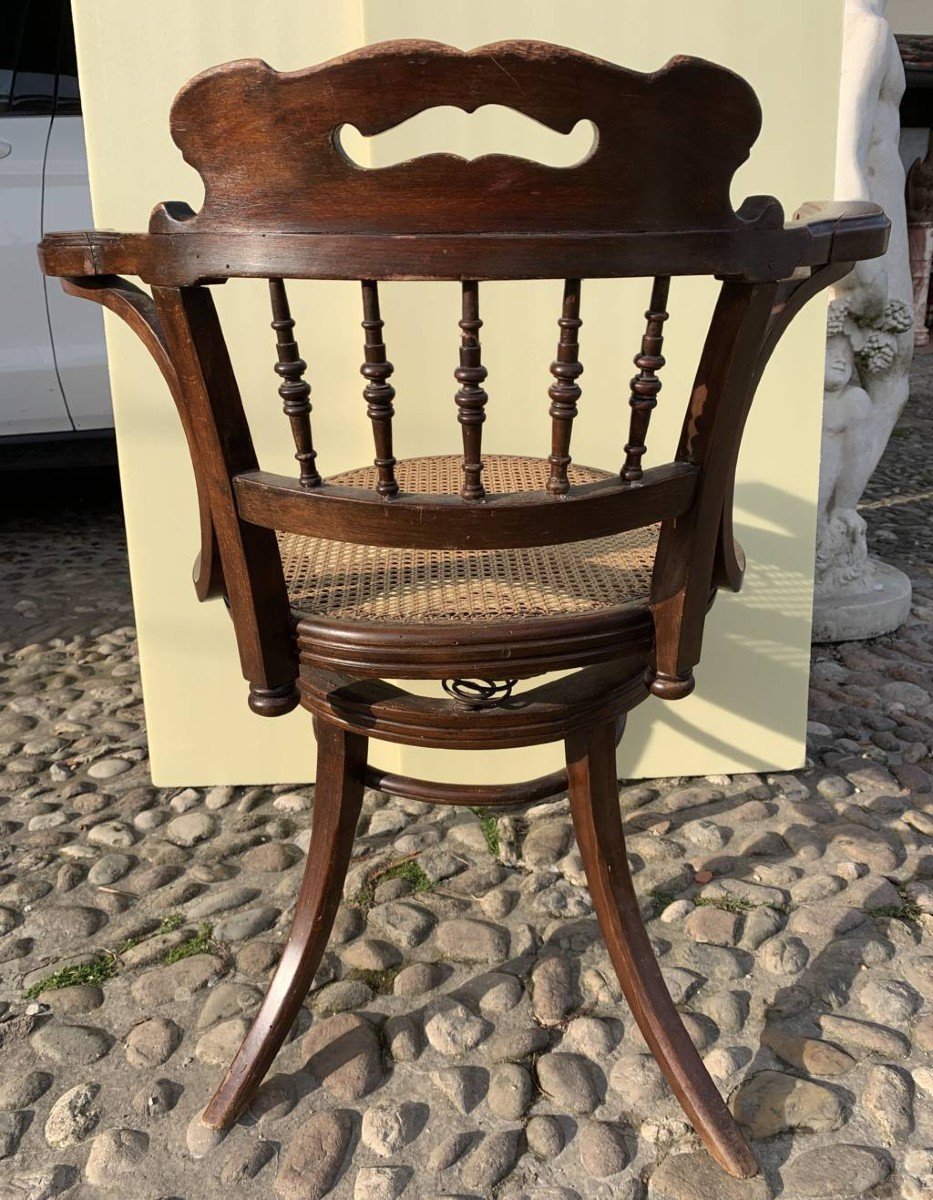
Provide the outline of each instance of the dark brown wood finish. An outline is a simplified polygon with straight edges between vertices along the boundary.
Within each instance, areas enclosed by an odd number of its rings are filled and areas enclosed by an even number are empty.
[[[362,283],[364,344],[364,363],[359,370],[367,381],[363,394],[367,404],[367,414],[372,422],[376,456],[374,461],[379,477],[376,489],[381,497],[395,496],[399,490],[394,471],[396,460],[393,454],[392,422],[394,415],[395,388],[387,381],[394,371],[394,366],[387,358],[382,332],[385,322],[381,319],[377,281],[365,279]]]
[[[182,289],[154,288],[152,297],[187,404],[196,448],[196,466],[208,496],[243,672],[250,685],[249,706],[258,715],[275,716],[292,710],[298,702],[296,687],[297,660],[289,616],[289,605],[274,533],[244,521],[236,511],[231,482],[237,471],[255,469],[256,458],[238,390],[212,298],[206,288]]]
[[[461,331],[459,365],[454,372],[455,378],[460,385],[456,393],[457,417],[462,429],[463,451],[463,479],[460,495],[467,500],[482,500],[486,494],[482,481],[483,464],[481,454],[482,427],[485,420],[485,407],[489,397],[482,385],[487,377],[487,369],[482,365],[479,332],[483,323],[479,316],[479,302],[478,281],[466,280],[461,284],[462,302],[462,314],[458,323]]]
[[[311,385],[303,378],[308,365],[301,357],[293,332],[296,324],[290,312],[284,281],[279,278],[270,278],[269,283],[273,316],[272,327],[275,332],[278,358],[275,369],[283,381],[277,390],[283,402],[283,410],[289,419],[300,470],[299,483],[306,488],[320,486],[321,478],[316,465],[316,453],[314,449],[311,422]]]
[[[549,460],[551,468],[546,490],[553,495],[565,495],[569,492],[568,469],[571,462],[570,443],[573,424],[582,390],[577,382],[584,369],[579,360],[579,345],[581,282],[578,278],[565,281],[557,356],[549,369],[555,380],[548,392],[551,402],[549,414],[552,419],[552,445]]]
[[[590,891],[610,957],[626,999],[639,1028],[681,1105],[716,1161],[730,1174],[743,1178],[756,1175],[759,1167],[739,1128],[708,1075],[667,990],[642,919],[629,868],[619,807],[614,725],[607,722],[567,738],[566,747],[570,802],[575,832]]]
[[[379,502],[363,489],[327,483],[309,495],[287,477],[260,471],[240,471],[232,478],[240,514],[252,523],[284,531],[359,543],[441,549],[477,548],[486,549],[557,544],[592,538],[637,528],[687,512],[692,505],[700,474],[692,462],[668,464],[647,471],[637,491],[615,478],[579,485],[558,504],[545,491],[485,495],[483,505],[465,505],[459,495],[401,494],[389,504]]]
[[[247,1106],[284,1041],[304,1001],[327,944],[343,890],[364,793],[368,739],[322,723],[316,729],[318,747],[314,807],[305,871],[288,939],[264,1001],[229,1070],[202,1115],[209,1127],[225,1130]]]
[[[252,709],[274,716],[302,703],[317,718],[318,771],[308,864],[286,950],[259,1015],[203,1119],[226,1129],[250,1101],[298,1011],[322,954],[341,892],[365,784],[444,804],[508,805],[542,798],[568,787],[580,851],[609,951],[636,1021],[688,1116],[718,1162],[735,1176],[754,1175],[757,1165],[690,1042],[651,951],[629,875],[617,800],[615,749],[627,712],[650,694],[673,700],[691,691],[707,611],[719,586],[739,587],[744,562],[732,532],[732,494],[742,430],[761,373],[788,324],[805,303],[859,260],[884,252],[889,222],[869,203],[806,205],[787,223],[776,199],[754,196],[734,210],[729,186],[758,133],[761,111],[748,84],[724,68],[683,57],[648,75],[538,42],[506,42],[466,52],[426,41],[372,46],[307,70],[282,75],[256,59],[226,64],[191,80],[172,106],[172,136],[206,187],[200,212],[173,201],[155,207],[147,234],[87,232],[46,235],[39,250],[43,271],[122,316],[151,350],[175,399],[195,469],[201,517],[198,596],[227,595]],[[277,535],[323,539],[340,547],[400,548],[417,563],[445,555],[494,577],[503,557],[546,546],[549,564],[575,544],[623,535],[661,523],[649,594],[619,594],[590,610],[568,603],[552,615],[520,619],[478,606],[471,620],[351,619],[289,597]],[[560,337],[550,390],[551,450],[533,490],[494,493],[484,479],[481,433],[487,400],[480,346],[479,282],[488,279],[564,279]],[[377,288],[386,279],[452,280],[462,288],[457,404],[463,444],[462,494],[407,493],[392,439],[393,393]],[[365,488],[320,478],[311,431],[310,393],[284,286],[290,278],[362,280],[365,396],[374,434],[376,471]],[[569,438],[578,403],[580,294],[583,278],[652,277],[622,474],[576,483]],[[592,150],[573,168],[553,168],[502,154],[473,161],[437,153],[386,168],[366,169],[350,161],[339,140],[347,122],[369,137],[435,105],[505,104],[564,134],[588,119],[596,131]],[[260,471],[209,287],[234,276],[269,280],[282,396],[301,466],[297,480]],[[643,470],[647,429],[660,385],[663,328],[671,276],[719,275],[723,286],[689,400],[675,462]],[[366,768],[368,739],[470,750],[566,741],[567,771],[506,787],[435,784]],[[495,704],[411,694],[387,679],[457,681],[467,677],[514,681]],[[526,688],[523,681],[561,670],[570,674]],[[136,275],[154,289],[152,299],[120,275]],[[626,555],[624,542],[598,552]]]
[[[666,362],[661,352],[663,345],[663,326],[669,315],[666,310],[671,277],[661,276],[654,279],[649,309],[645,314],[647,324],[640,351],[634,360],[639,372],[632,380],[630,402],[631,411],[629,441],[624,448],[626,457],[620,475],[625,481],[634,482],[643,478],[642,460],[647,449],[646,440],[651,414],[657,403],[657,397],[662,385],[657,375]]]

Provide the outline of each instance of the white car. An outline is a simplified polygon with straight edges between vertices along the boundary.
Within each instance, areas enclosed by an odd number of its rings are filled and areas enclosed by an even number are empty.
[[[64,295],[57,280],[45,279],[37,266],[36,245],[46,230],[91,228],[93,224],[69,0],[2,0],[0,7],[0,447],[12,445],[9,439],[47,440],[103,435],[113,426],[102,317],[97,305],[77,305]]]

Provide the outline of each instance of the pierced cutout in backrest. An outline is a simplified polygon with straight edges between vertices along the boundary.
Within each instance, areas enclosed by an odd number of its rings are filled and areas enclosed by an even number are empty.
[[[597,132],[591,120],[580,120],[569,133],[558,132],[514,109],[500,105],[483,105],[470,113],[453,106],[432,107],[378,134],[366,136],[349,123],[342,126],[337,134],[342,151],[354,166],[366,170],[383,169],[410,161],[414,156],[410,148],[416,145],[418,155],[441,153],[468,162],[495,154],[515,154],[515,147],[521,147],[522,158],[558,169],[573,169],[595,150]]]
[[[209,69],[182,88],[172,108],[172,133],[178,147],[204,181],[205,199],[200,213],[179,221],[164,204],[155,209],[150,226],[153,233],[178,230],[376,233],[552,231],[721,231],[780,226],[784,217],[776,201],[734,212],[729,186],[760,130],[761,111],[752,88],[733,72],[700,59],[679,57],[651,74],[640,73],[558,46],[532,41],[503,42],[466,52],[431,41],[400,41],[374,45],[302,71],[280,74],[260,60],[242,60]],[[497,153],[467,162],[455,156],[432,153],[392,167],[365,170],[351,163],[339,147],[339,128],[349,123],[367,137],[382,132],[429,108],[451,104],[469,113],[486,104],[504,104],[561,133],[569,133],[580,120],[591,120],[599,132],[591,153],[574,168],[556,168]]]

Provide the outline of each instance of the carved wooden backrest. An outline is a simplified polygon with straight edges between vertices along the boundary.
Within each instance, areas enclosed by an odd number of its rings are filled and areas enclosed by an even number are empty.
[[[551,230],[636,231],[728,230],[756,224],[781,225],[781,207],[759,202],[741,217],[733,210],[729,186],[759,133],[762,112],[751,86],[731,71],[697,58],[677,57],[653,74],[639,73],[563,47],[530,41],[501,42],[466,52],[434,42],[411,40],[371,46],[304,70],[281,74],[260,60],[241,60],[205,71],[183,87],[172,106],[171,129],[176,144],[204,181],[206,200],[189,226],[199,231],[356,232],[396,234]],[[342,148],[339,132],[346,123],[370,137],[430,108],[449,105],[471,112],[485,105],[505,105],[560,133],[569,133],[581,119],[592,121],[597,134],[591,151],[575,167],[553,167],[498,153],[468,161],[451,154],[433,154],[374,170],[354,164]],[[153,215],[152,232],[172,231],[179,223],[164,208]]]

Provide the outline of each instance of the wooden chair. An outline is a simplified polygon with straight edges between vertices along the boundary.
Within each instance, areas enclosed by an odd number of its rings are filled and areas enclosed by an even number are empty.
[[[887,245],[888,221],[868,203],[807,205],[787,224],[775,198],[754,196],[734,212],[729,183],[759,133],[760,108],[749,85],[730,71],[697,59],[679,58],[645,75],[556,46],[516,40],[465,52],[433,42],[403,41],[372,46],[307,70],[282,75],[255,59],[208,69],[181,89],[172,109],[173,139],[205,183],[204,207],[160,203],[145,234],[50,233],[40,245],[41,266],[70,292],[112,308],[144,339],[174,397],[191,452],[200,503],[201,548],[194,578],[199,598],[224,595],[229,605],[252,710],[272,718],[301,703],[316,719],[318,759],[311,844],[291,932],[262,1008],[203,1119],[218,1129],[228,1127],[248,1104],[298,1013],[320,961],[339,902],[365,785],[443,804],[510,805],[566,790],[594,904],[620,983],[638,1025],[690,1120],[717,1161],[734,1176],[753,1176],[757,1163],[693,1047],[662,980],[633,893],[619,811],[615,751],[627,712],[651,694],[671,701],[690,694],[707,611],[718,587],[740,588],[744,559],[732,536],[732,486],[742,430],[758,380],[788,323],[811,297]],[[550,397],[551,451],[547,458],[484,455],[481,442],[487,394],[479,340],[481,279],[565,279]],[[460,455],[397,460],[392,436],[393,390],[379,306],[378,280],[456,280],[463,294],[454,410],[463,435]],[[373,465],[325,479],[312,437],[310,390],[286,294],[285,278],[361,280],[364,396],[376,446]],[[631,393],[629,438],[611,470],[576,466],[569,449],[580,391],[581,280],[632,275],[653,280]],[[599,130],[593,150],[574,168],[555,168],[500,154],[469,161],[439,153],[381,169],[362,169],[345,157],[338,136],[344,122],[371,136],[439,104],[472,111],[487,103],[509,106],[562,133],[588,117]],[[296,447],[297,479],[260,471],[209,287],[242,276],[268,279],[282,399]],[[642,468],[651,413],[657,402],[669,284],[681,275],[716,275],[722,283],[673,463]],[[366,764],[369,738],[467,751],[565,741],[567,770],[515,787],[454,786],[389,775]],[[383,681],[408,678],[442,681],[447,696],[429,700]],[[575,673],[520,691],[518,682],[571,669]],[[151,285],[151,296],[122,277],[126,273]]]

